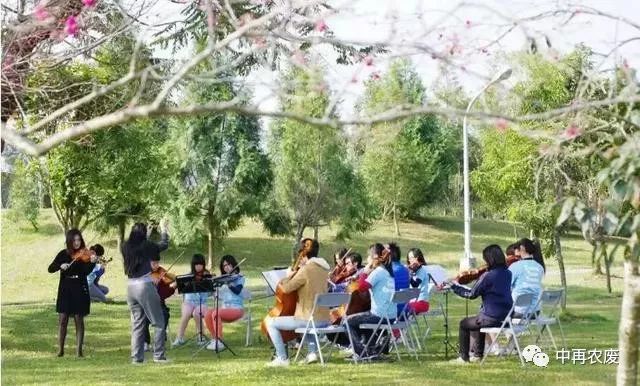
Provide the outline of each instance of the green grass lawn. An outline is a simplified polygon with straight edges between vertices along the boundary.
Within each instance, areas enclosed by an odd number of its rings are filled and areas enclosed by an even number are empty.
[[[348,384],[526,384],[613,384],[615,377],[615,365],[559,364],[552,349],[545,350],[551,359],[548,368],[538,368],[529,363],[523,369],[516,357],[505,359],[492,358],[482,367],[476,364],[461,367],[445,362],[442,343],[444,332],[441,319],[432,320],[433,334],[428,343],[428,352],[421,355],[419,360],[404,358],[401,362],[379,363],[354,366],[335,356],[327,367],[297,365],[284,369],[273,370],[264,367],[270,356],[271,348],[259,334],[259,321],[273,300],[269,299],[252,302],[254,340],[252,347],[243,347],[244,327],[242,323],[227,325],[225,338],[238,353],[236,358],[226,351],[219,356],[205,350],[193,357],[194,345],[167,351],[172,364],[132,366],[129,359],[129,314],[124,300],[126,280],[122,272],[121,258],[115,251],[115,240],[109,237],[97,237],[89,231],[84,235],[88,243],[100,242],[114,258],[101,282],[111,288],[116,304],[93,304],[91,315],[86,319],[85,358],[79,359],[73,356],[75,342],[73,322],[70,326],[65,358],[56,358],[57,318],[54,307],[58,277],[47,273],[47,266],[63,245],[63,238],[51,212],[44,211],[41,229],[37,233],[3,219],[1,241],[2,295],[2,384],[120,384],[124,383],[193,384]],[[566,239],[564,245],[569,279],[568,312],[564,323],[568,348],[605,349],[616,347],[622,279],[613,278],[614,294],[607,294],[604,277],[591,275],[589,246],[576,235]],[[401,224],[402,237],[392,238],[393,226],[381,223],[367,234],[347,244],[363,254],[367,245],[375,241],[398,241],[404,253],[411,247],[422,247],[429,261],[436,262],[455,272],[462,247],[462,221],[450,218],[430,218]],[[265,287],[258,273],[263,269],[287,263],[291,245],[289,240],[268,238],[258,225],[250,222],[231,235],[221,251],[247,259],[243,266],[251,290],[258,296]],[[473,223],[473,250],[478,256],[483,246],[491,243],[508,244],[514,236],[511,224],[478,220]],[[465,313],[465,301],[450,297],[452,339],[457,340],[457,322]],[[192,248],[172,248],[162,257],[169,261],[184,251],[186,259],[174,269],[178,273],[186,273],[189,255],[199,250]],[[342,244],[331,241],[332,231],[328,228],[320,233],[321,255],[327,257]],[[557,262],[549,260],[545,286],[558,286]],[[172,339],[179,316],[179,298],[175,295],[170,301]],[[475,312],[479,303],[473,300],[469,305],[470,312]],[[614,273],[620,276],[620,267],[616,261]],[[194,334],[192,321],[186,335]]]

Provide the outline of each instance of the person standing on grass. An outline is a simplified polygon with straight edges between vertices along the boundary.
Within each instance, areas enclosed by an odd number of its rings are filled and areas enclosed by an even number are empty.
[[[60,271],[60,276],[56,304],[56,311],[59,315],[59,327],[58,340],[59,346],[58,357],[64,356],[64,347],[67,331],[69,316],[73,315],[76,329],[77,357],[83,357],[84,323],[84,317],[90,313],[90,300],[87,277],[93,269],[97,260],[95,253],[90,253],[86,248],[81,232],[76,229],[70,229],[66,234],[66,248],[58,253],[48,268],[49,273]],[[86,252],[91,254],[90,260],[86,263],[78,256]]]
[[[127,299],[131,314],[131,355],[133,364],[141,364],[144,360],[144,334],[147,317],[155,328],[153,362],[162,363],[168,362],[165,355],[166,326],[160,297],[151,277],[151,261],[158,256],[160,252],[167,249],[169,240],[166,221],[160,221],[161,241],[157,244],[147,239],[147,226],[142,223],[137,223],[133,226],[128,239],[123,245],[122,250],[124,270],[128,278]]]

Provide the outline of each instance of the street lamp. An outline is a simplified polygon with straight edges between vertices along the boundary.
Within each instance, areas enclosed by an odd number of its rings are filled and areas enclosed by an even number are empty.
[[[466,112],[463,118],[463,189],[464,217],[464,254],[460,261],[460,270],[465,270],[476,266],[475,259],[472,255],[471,250],[471,216],[470,199],[469,176],[469,169],[468,160],[469,156],[468,149],[468,139],[467,116],[476,100],[491,86],[494,84],[507,79],[511,76],[512,70],[509,68],[499,73],[476,94],[469,103],[467,107]]]

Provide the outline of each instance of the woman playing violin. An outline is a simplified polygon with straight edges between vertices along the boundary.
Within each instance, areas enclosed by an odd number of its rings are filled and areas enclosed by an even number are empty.
[[[90,314],[90,299],[87,279],[87,275],[93,270],[97,257],[86,248],[81,232],[76,229],[71,229],[66,234],[66,248],[58,253],[48,268],[49,273],[60,271],[60,276],[56,304],[56,311],[59,315],[59,331],[58,336],[59,350],[57,355],[61,358],[64,354],[64,347],[67,331],[69,316],[73,315],[76,329],[77,357],[83,357],[84,323],[84,316]]]
[[[475,340],[474,355],[476,360],[484,356],[485,334],[480,332],[481,327],[498,327],[512,308],[511,287],[511,273],[506,266],[505,256],[501,248],[494,244],[486,247],[483,251],[483,258],[487,266],[487,271],[483,273],[472,288],[463,287],[456,282],[451,283],[451,289],[459,296],[470,299],[474,299],[480,296],[482,300],[482,306],[478,315],[465,318],[460,321],[459,334],[459,358],[452,360],[456,363],[466,363],[470,361],[469,352],[471,337]]]
[[[414,313],[426,313],[429,309],[429,274],[426,268],[426,262],[423,254],[421,250],[417,248],[413,248],[408,251],[407,258],[408,267],[411,273],[411,279],[410,281],[411,287],[420,289],[420,294],[417,300],[411,301],[408,306]]]
[[[391,260],[391,252],[382,245],[378,243],[370,246],[368,260],[368,264],[363,273],[358,280],[358,290],[363,291],[371,290],[371,311],[350,315],[347,319],[351,336],[354,354],[359,356],[362,355],[364,348],[363,342],[367,342],[372,334],[371,330],[360,329],[360,325],[367,323],[377,323],[383,318],[388,317],[391,321],[395,320],[397,313],[396,306],[391,302],[391,298],[395,290],[394,274]]]

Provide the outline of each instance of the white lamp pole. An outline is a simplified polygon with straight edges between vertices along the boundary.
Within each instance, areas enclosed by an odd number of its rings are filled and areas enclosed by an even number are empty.
[[[508,79],[513,71],[509,68],[496,75],[496,76],[489,82],[472,98],[467,107],[466,112],[463,118],[463,187],[464,191],[463,195],[464,209],[464,254],[460,261],[460,270],[465,270],[476,266],[475,259],[472,255],[471,250],[471,212],[470,199],[469,176],[469,164],[468,139],[467,116],[476,100],[491,86],[496,83]]]

